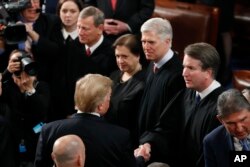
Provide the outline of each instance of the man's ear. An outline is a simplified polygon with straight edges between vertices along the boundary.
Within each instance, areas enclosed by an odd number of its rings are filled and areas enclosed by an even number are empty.
[[[79,155],[77,157],[77,165],[82,167],[83,165],[84,167],[83,157]]]
[[[52,151],[51,156],[52,160],[55,160],[55,156],[53,152]]]
[[[51,156],[54,163],[53,167],[56,167],[56,161],[54,153],[52,151]]]
[[[224,123],[221,117],[221,116],[218,115],[216,116],[217,118],[221,123],[222,125]]]

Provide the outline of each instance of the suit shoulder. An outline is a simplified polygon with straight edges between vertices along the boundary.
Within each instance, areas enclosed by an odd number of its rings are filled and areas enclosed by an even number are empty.
[[[129,130],[126,130],[128,129],[112,124],[108,123],[106,124],[110,127],[107,128],[112,129],[112,131],[118,134],[130,135],[128,134],[130,134]]]
[[[222,125],[219,126],[206,135],[204,139],[204,142],[210,142],[218,139],[222,135],[226,132],[225,127]]]
[[[64,119],[62,120],[58,120],[51,122],[47,123],[43,126],[43,130],[45,130],[53,128],[53,129],[59,126],[60,125],[65,124],[63,123],[67,122],[68,119]]]

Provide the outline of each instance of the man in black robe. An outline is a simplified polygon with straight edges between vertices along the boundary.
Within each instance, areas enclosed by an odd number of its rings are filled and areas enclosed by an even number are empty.
[[[177,55],[171,49],[172,42],[172,38],[173,34],[171,25],[168,20],[160,18],[152,18],[147,21],[142,25],[141,29],[142,35],[141,39],[144,52],[146,56],[146,59],[150,61],[148,68],[145,89],[142,98],[139,111],[138,122],[138,133],[139,137],[144,136],[144,133],[153,129],[159,118],[162,112],[168,103],[174,96],[177,92],[185,88],[184,80],[181,75],[182,69],[181,61]]]
[[[180,164],[186,164],[186,166],[204,166],[204,161],[202,147],[202,141],[205,135],[207,134],[220,124],[216,117],[217,112],[216,109],[217,97],[224,91],[220,84],[215,79],[219,66],[220,61],[218,53],[214,47],[205,43],[196,43],[190,45],[185,48],[184,53],[183,65],[184,69],[182,74],[186,84],[187,89],[180,91],[171,101],[164,110],[156,127],[152,131],[145,133],[140,142],[144,143],[143,148],[148,149],[151,153],[151,160],[154,161],[156,160],[165,162],[172,166],[177,167],[182,165]],[[158,159],[155,159],[156,155]]]

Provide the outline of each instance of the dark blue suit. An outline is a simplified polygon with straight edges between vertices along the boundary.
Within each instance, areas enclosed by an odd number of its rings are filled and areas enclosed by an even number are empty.
[[[228,167],[230,166],[229,159],[229,153],[234,150],[234,147],[232,137],[226,130],[223,125],[221,125],[215,129],[206,136],[203,141],[205,163],[205,167]]]
[[[136,161],[133,155],[133,151],[131,146],[131,142],[130,138],[129,131],[125,129],[108,123],[101,117],[89,114],[84,113],[80,113],[72,116],[72,118],[56,121],[48,124],[43,127],[40,135],[37,147],[36,157],[35,164],[36,167],[45,167],[52,166],[53,162],[50,155],[51,155],[53,144],[57,138],[69,134],[75,134],[79,136],[84,142],[86,149],[86,156],[85,167],[132,167],[136,166]]]

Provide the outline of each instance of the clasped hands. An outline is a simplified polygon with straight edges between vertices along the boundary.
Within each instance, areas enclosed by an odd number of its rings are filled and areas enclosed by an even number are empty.
[[[145,143],[141,145],[136,149],[134,151],[134,156],[137,157],[142,156],[146,162],[149,161],[149,160],[151,156],[150,151],[151,153],[151,145],[149,143]]]
[[[121,21],[113,19],[105,19],[104,28],[105,33],[109,35],[118,35],[125,32],[129,31],[128,25],[125,23]]]

